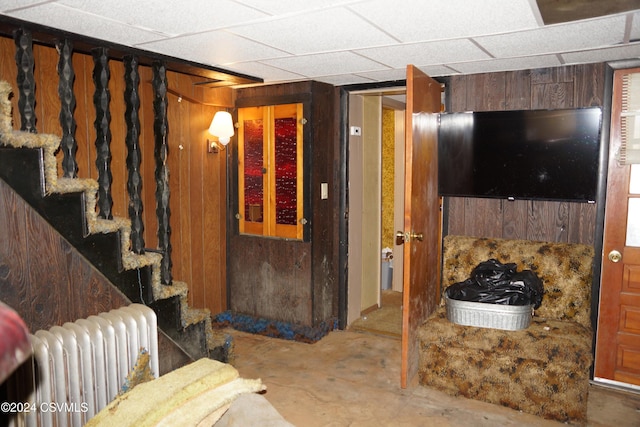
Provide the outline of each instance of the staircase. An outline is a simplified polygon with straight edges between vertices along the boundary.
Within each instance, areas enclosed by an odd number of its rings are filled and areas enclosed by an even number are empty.
[[[132,301],[150,306],[158,314],[158,326],[195,360],[205,356],[226,362],[230,351],[230,336],[213,332],[210,311],[190,308],[187,301],[188,288],[185,283],[173,280],[170,286],[161,283],[161,270],[162,254],[148,251],[140,255],[131,251],[130,242],[131,225],[129,220],[124,218],[104,219],[98,217],[96,209],[97,180],[58,177],[56,154],[60,142],[60,136],[17,131],[12,128],[12,107],[9,97],[12,90],[10,83],[0,80],[0,178],[6,182],[76,248],[79,252]]]

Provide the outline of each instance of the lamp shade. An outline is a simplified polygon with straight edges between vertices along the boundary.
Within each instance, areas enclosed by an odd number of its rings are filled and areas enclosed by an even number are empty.
[[[215,113],[208,131],[213,135],[218,137],[220,143],[224,145],[228,144],[230,140],[230,137],[234,135],[234,127],[231,114],[225,111],[219,111]]]

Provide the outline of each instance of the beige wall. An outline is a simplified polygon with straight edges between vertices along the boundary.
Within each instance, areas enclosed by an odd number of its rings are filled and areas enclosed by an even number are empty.
[[[380,96],[365,96],[363,108],[363,167],[364,171],[363,190],[363,222],[362,226],[363,242],[363,255],[361,308],[364,310],[373,306],[379,304],[380,286],[380,270],[379,266],[381,250],[381,203],[381,115],[382,109]]]
[[[348,302],[347,325],[359,318],[362,311],[379,303],[380,276],[381,222],[381,104],[380,97],[355,95],[350,95],[349,126],[359,126],[362,130],[362,135],[358,136],[350,135],[349,142],[349,217],[348,231],[349,235]]]

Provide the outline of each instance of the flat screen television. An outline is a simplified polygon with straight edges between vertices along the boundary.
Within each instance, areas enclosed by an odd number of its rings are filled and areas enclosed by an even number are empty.
[[[482,197],[511,199],[556,200],[583,202],[595,201],[598,177],[600,135],[602,116],[600,107],[574,109],[499,111],[457,113],[443,113],[440,117],[438,151],[438,183],[440,196]]]

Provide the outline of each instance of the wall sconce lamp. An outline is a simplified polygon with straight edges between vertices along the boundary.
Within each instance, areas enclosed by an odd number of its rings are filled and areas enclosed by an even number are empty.
[[[212,135],[218,137],[218,142],[207,139],[207,149],[208,153],[217,153],[225,148],[234,134],[234,127],[231,114],[225,111],[217,111],[215,114],[208,130]]]

